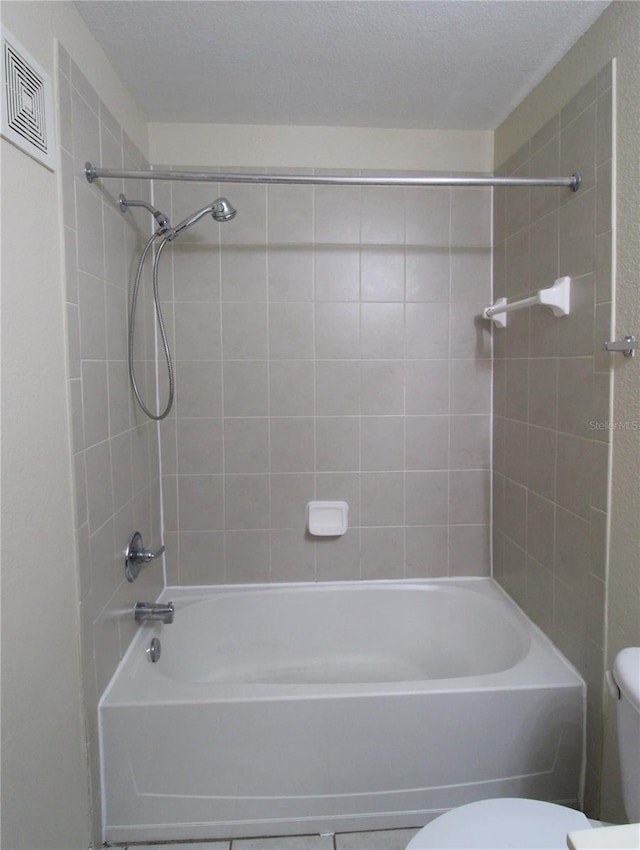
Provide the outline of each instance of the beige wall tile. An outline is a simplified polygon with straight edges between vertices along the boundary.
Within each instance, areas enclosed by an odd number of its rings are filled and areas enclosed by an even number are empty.
[[[404,578],[404,533],[402,528],[363,528],[361,532],[361,579]]]
[[[302,185],[272,185],[267,188],[268,202],[268,240],[270,247],[279,244],[289,245],[294,244],[311,245],[313,238],[313,187]]]
[[[595,78],[522,149],[506,170],[546,172],[580,170],[584,179],[579,193],[531,191],[531,222],[517,215],[519,230],[509,238],[507,230],[496,217],[494,233],[505,243],[507,295],[525,294],[521,280],[533,290],[550,285],[559,274],[572,276],[571,315],[557,320],[546,310],[521,311],[528,318],[510,322],[503,342],[494,347],[497,358],[508,357],[499,390],[494,385],[494,414],[512,417],[498,426],[498,449],[494,456],[494,468],[502,474],[494,474],[494,552],[496,577],[578,668],[588,683],[587,770],[587,801],[596,806],[601,740],[601,720],[607,524],[608,431],[593,430],[593,422],[607,419],[611,362],[602,358],[602,343],[610,332],[611,268],[611,93],[605,84],[599,99]],[[504,459],[499,458],[500,434],[504,434]]]
[[[595,264],[596,207],[596,192],[594,188],[584,190],[584,194],[578,193],[561,207],[559,215],[560,250],[560,266],[561,274],[576,277],[593,271]]]
[[[404,419],[400,417],[363,417],[361,421],[360,460],[362,470],[375,471],[402,469],[404,460]]]
[[[490,389],[491,377],[490,364],[483,360],[474,361],[460,360],[452,360],[451,365],[450,383],[451,387],[451,397],[450,412],[458,414],[488,414],[490,409]]]
[[[361,298],[363,302],[401,302],[404,296],[405,282],[405,268],[403,252],[395,248],[375,246],[363,246],[361,253]]]
[[[356,470],[360,469],[360,421],[358,417],[317,417],[316,422],[316,467],[319,472],[332,472]]]
[[[360,237],[363,244],[400,245],[404,244],[404,191],[398,187],[369,187],[367,191],[363,191],[361,197],[361,230]],[[384,215],[380,214],[384,209]]]
[[[406,244],[411,246],[448,247],[449,243],[450,215],[452,191],[439,188],[430,188],[420,189],[409,187],[405,191],[405,222]],[[458,230],[464,238],[461,225]]]
[[[450,444],[449,463],[451,469],[489,469],[490,459],[490,417],[485,415],[477,416],[450,416]]]
[[[434,415],[445,414],[449,412],[450,393],[450,373],[455,363],[443,360],[425,360],[405,361],[405,392],[406,414],[411,415]],[[458,368],[457,373],[462,376],[462,369]]]
[[[405,528],[406,578],[420,578],[443,577],[449,575],[449,527],[446,525],[422,526],[409,527]]]
[[[476,318],[490,298],[490,191],[463,190],[458,198],[451,190],[362,190],[350,187],[237,187],[228,193],[241,214],[227,227],[189,231],[189,240],[171,245],[162,283],[170,325],[175,314],[177,409],[176,428],[161,426],[161,447],[166,471],[165,488],[166,527],[178,535],[180,582],[206,576],[206,568],[185,568],[182,549],[215,540],[224,523],[226,573],[215,567],[214,581],[322,579],[403,576],[409,555],[416,576],[449,573],[449,469],[486,470],[489,456],[490,368],[489,327]],[[313,498],[346,500],[350,507],[348,535],[336,542],[305,540],[306,503]],[[474,528],[473,497],[461,497],[458,565],[472,574],[469,539],[486,540],[486,530]],[[175,217],[207,203],[212,188],[173,184],[162,201]],[[368,550],[368,566],[361,569],[361,526],[387,542],[374,559],[371,534],[362,544]],[[443,552],[444,568],[420,554],[420,540],[431,551]],[[478,574],[487,572],[486,554],[478,557]],[[479,512],[484,523],[486,495],[483,490]],[[194,493],[204,487],[205,511]],[[450,439],[449,412],[455,413]]]
[[[449,522],[456,525],[486,524],[489,520],[489,502],[490,492],[488,471],[480,470],[466,470],[464,471],[450,471],[449,476]]]
[[[360,411],[360,362],[354,361],[334,360],[336,361],[317,361],[315,366],[316,392],[315,402],[318,413],[325,415],[357,415]]]
[[[221,357],[220,315],[217,305],[212,302],[178,302],[174,305],[175,317],[175,344],[174,348],[176,360],[215,360]]]
[[[349,301],[358,301],[360,296],[360,251],[351,246],[345,247],[317,244],[315,248],[315,300],[320,301],[336,302]]]
[[[309,361],[275,361],[270,363],[268,368],[269,378],[269,411],[272,416],[312,416],[315,409],[314,389],[317,385],[320,364],[315,365]],[[243,380],[234,379],[234,385],[231,391],[234,392],[242,386]],[[225,366],[225,380],[228,373],[227,366]],[[328,414],[341,411],[327,410]],[[225,389],[225,409],[227,395]],[[359,379],[359,374],[356,368],[356,375]],[[256,396],[261,397],[259,392]],[[248,395],[253,396],[253,392]]]
[[[223,371],[224,413],[228,417],[255,416],[266,416],[269,411],[269,390],[268,383],[270,376],[273,383],[281,372],[275,369],[282,364],[271,364],[271,373],[267,362],[253,361],[225,361]],[[286,378],[292,377],[288,373]]]
[[[361,520],[363,526],[402,526],[404,521],[404,477],[402,472],[364,472],[361,476]]]
[[[88,185],[77,180],[75,184],[75,205],[76,215],[70,226],[75,229],[75,222],[77,218],[77,233],[78,239],[77,246],[78,254],[77,259],[78,269],[102,280],[104,276],[104,250],[102,216],[102,204],[100,200],[91,190]],[[74,191],[69,186],[69,192]]]
[[[449,418],[445,416],[408,416],[405,420],[405,435],[406,445],[405,466],[408,470],[447,469],[450,462],[449,443]]]
[[[270,421],[270,472],[275,473],[314,472],[315,463],[315,433],[314,420],[310,417],[272,417]]]
[[[449,299],[451,287],[450,280],[451,256],[448,248],[438,247],[424,247],[419,244],[407,245],[405,253],[405,292],[407,301],[445,301]]]
[[[400,303],[362,303],[361,308],[361,355],[363,359],[386,359],[401,358],[404,353],[403,339],[404,321],[404,306]]]
[[[340,581],[357,580],[361,577],[360,572],[360,529],[348,529],[346,534],[338,538],[319,538],[316,543],[316,576],[318,581]]]
[[[486,525],[451,525],[449,530],[450,574],[456,576],[466,576],[491,575],[490,550],[489,544],[490,534],[490,526]]]
[[[319,471],[316,475],[316,492],[315,496],[318,500],[337,501],[346,501],[349,507],[348,516],[349,529],[356,529],[361,525],[360,516],[360,477],[358,472],[321,473]]]
[[[451,192],[451,244],[454,248],[461,247],[480,247],[489,246],[491,239],[491,209],[492,205],[491,190],[483,188],[463,188]]]
[[[182,301],[200,301],[209,300],[218,301],[220,297],[220,252],[217,246],[209,245],[196,245],[178,240],[171,243],[171,250],[173,265],[173,274],[175,278],[175,292],[176,298]]]
[[[444,358],[449,350],[449,324],[450,306],[448,302],[442,303],[408,303],[405,308],[405,339],[404,352],[406,357],[410,359]]]
[[[269,495],[269,477],[265,475],[238,475],[226,474],[224,482],[225,517],[225,527],[232,530],[249,529],[268,529],[270,500]]]
[[[259,418],[229,418],[224,420],[224,469],[227,474],[240,473],[265,473],[269,471],[269,420],[265,417]]]
[[[296,303],[280,302],[269,304],[269,355],[271,359],[312,359],[314,354],[314,318],[313,305],[309,303]]]
[[[268,581],[270,574],[270,547],[268,531],[227,531],[225,536],[226,554],[226,583],[239,583],[262,582]]]
[[[309,581],[315,581],[316,577],[315,552],[315,542],[306,536],[303,528],[293,530],[272,530],[270,544],[271,568],[271,580],[276,582]]]
[[[220,530],[224,527],[223,494],[223,480],[221,475],[179,475],[177,479],[178,521],[180,531],[207,531]]]
[[[308,247],[302,246],[287,246],[279,249],[273,249],[269,250],[268,275],[268,296],[270,301],[313,301],[313,286],[314,282],[313,265],[313,256]]]
[[[200,585],[225,583],[224,533],[220,531],[208,532],[185,532],[179,534],[179,558],[180,582],[186,584]]]
[[[184,361],[175,364],[176,402],[176,416],[216,418],[222,416],[222,370],[220,362],[202,362]]]
[[[449,502],[450,498],[448,472],[439,470],[432,471],[408,471],[405,475],[406,499],[405,514],[407,526],[444,525],[450,522]]]
[[[405,410],[405,367],[401,361],[363,361],[360,367],[361,411],[363,415],[386,415],[403,414]],[[421,411],[412,411],[412,407],[428,407],[424,400],[425,389],[418,386],[419,376],[415,367],[412,373],[409,363],[407,365],[407,413]],[[410,404],[411,391],[416,399]],[[443,407],[441,400],[438,406]],[[412,376],[412,384],[408,375]]]
[[[315,234],[315,243],[329,245],[360,244],[361,190],[357,187],[339,187],[317,186],[314,194],[315,214],[314,218]]]
[[[271,528],[276,529],[303,529],[306,525],[306,504],[315,498],[315,483],[313,474],[271,474],[270,482]],[[338,496],[332,487],[328,494],[321,498],[342,500],[344,496]]]
[[[359,332],[360,318],[360,308],[358,304],[319,303],[315,304],[315,331],[316,359],[354,359],[360,356]]]
[[[223,355],[225,359],[251,359],[264,360],[267,356],[267,303],[256,302],[248,303],[235,303],[231,302],[222,304]]]

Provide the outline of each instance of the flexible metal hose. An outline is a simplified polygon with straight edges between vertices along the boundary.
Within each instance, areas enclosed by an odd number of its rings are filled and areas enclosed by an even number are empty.
[[[148,253],[156,238],[162,235],[162,231],[157,231],[147,242],[141,255],[132,292],[129,319],[128,352],[128,363],[130,380],[137,401],[144,413],[151,419],[158,421],[164,419],[169,413],[173,405],[175,384],[172,360],[159,298],[158,285],[158,270],[160,258],[166,244],[169,240],[168,235],[161,241],[153,261],[152,274],[154,307],[166,360],[169,383],[169,392],[167,404],[161,413],[155,414],[149,409],[143,400],[136,380],[134,362],[135,322],[137,303],[143,268]]]

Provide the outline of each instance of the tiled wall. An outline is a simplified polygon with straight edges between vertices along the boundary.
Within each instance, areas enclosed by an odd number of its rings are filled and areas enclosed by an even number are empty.
[[[603,341],[611,338],[612,280],[612,73],[609,65],[507,162],[501,173],[523,176],[582,173],[583,185],[579,192],[543,189],[501,189],[495,193],[495,296],[522,297],[549,285],[560,275],[572,276],[571,316],[555,319],[549,310],[538,307],[509,314],[507,329],[494,331],[494,569],[496,578],[580,671],[588,683],[588,741],[587,810],[597,813],[600,764],[608,499],[610,369],[613,355],[602,352]]]
[[[68,384],[72,424],[72,442],[76,490],[76,520],[79,560],[79,597],[81,606],[83,683],[94,800],[94,824],[99,827],[99,786],[97,776],[97,702],[137,628],[131,613],[135,600],[155,601],[163,585],[162,567],[154,565],[145,569],[134,586],[124,580],[124,550],[132,530],[139,528],[148,546],[160,542],[160,486],[156,427],[133,408],[128,385],[127,362],[127,289],[145,231],[135,229],[118,210],[117,197],[121,190],[139,198],[149,188],[133,183],[88,184],[83,175],[84,161],[121,164],[126,168],[144,167],[142,158],[63,47],[59,46],[58,91],[65,248],[68,355]],[[149,305],[142,303],[139,335],[143,342],[139,372],[144,386],[147,382],[146,355],[152,354]]]
[[[177,404],[171,418],[161,424],[164,504],[169,583],[196,583],[360,579],[489,574],[490,340],[487,325],[476,318],[491,294],[491,190],[477,189],[187,184],[156,183],[155,203],[176,221],[224,193],[238,210],[237,219],[219,226],[207,218],[170,245],[162,273],[162,296],[176,356]],[[343,538],[317,540],[305,534],[307,501],[314,499],[348,501],[350,528]]]
[[[489,574],[491,363],[489,326],[478,314],[491,301],[490,190],[184,184],[156,183],[153,202],[177,221],[222,193],[239,209],[237,219],[221,226],[206,218],[168,247],[162,267],[161,294],[176,363],[176,408],[160,427],[168,582],[185,584],[383,578]],[[496,577],[582,672],[589,684],[588,805],[597,809],[606,560],[609,358],[600,351],[611,325],[611,75],[607,68],[505,165],[504,174],[583,173],[584,187],[575,195],[562,190],[495,190],[495,296],[523,296],[566,274],[573,276],[572,316],[559,320],[540,308],[510,315],[507,330],[494,332],[494,565]],[[133,587],[124,580],[122,552],[132,529],[140,528],[149,546],[160,543],[160,474],[156,428],[130,399],[126,361],[127,294],[150,222],[144,211],[119,212],[116,195],[151,199],[145,182],[87,184],[82,172],[85,160],[146,168],[141,156],[64,50],[60,48],[59,91],[69,353],[69,381],[76,480],[84,691],[96,797],[96,702],[135,631],[130,612],[136,599],[154,600],[163,585],[160,567],[147,568]],[[350,529],[343,538],[318,540],[306,535],[305,503],[313,499],[344,499],[350,504]],[[146,396],[155,407],[150,282],[147,273],[138,326],[138,375]],[[160,396],[167,390],[161,367]]]

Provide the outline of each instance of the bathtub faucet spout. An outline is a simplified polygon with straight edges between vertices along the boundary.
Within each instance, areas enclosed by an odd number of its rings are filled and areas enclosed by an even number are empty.
[[[159,621],[165,624],[171,624],[174,619],[174,604],[171,602],[165,604],[137,602],[134,608],[134,619],[138,622],[155,621]]]

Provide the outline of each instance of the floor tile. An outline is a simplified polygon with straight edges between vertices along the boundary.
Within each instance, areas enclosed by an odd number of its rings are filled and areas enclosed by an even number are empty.
[[[407,844],[419,830],[415,829],[401,829],[354,833],[342,833],[335,836],[336,850],[405,850]]]
[[[297,836],[262,838],[256,838],[236,840],[233,841],[231,850],[333,850],[333,839],[329,836],[312,835],[308,836]]]
[[[122,850],[230,850],[230,841],[210,841],[212,842],[181,843],[142,845],[136,845]]]

